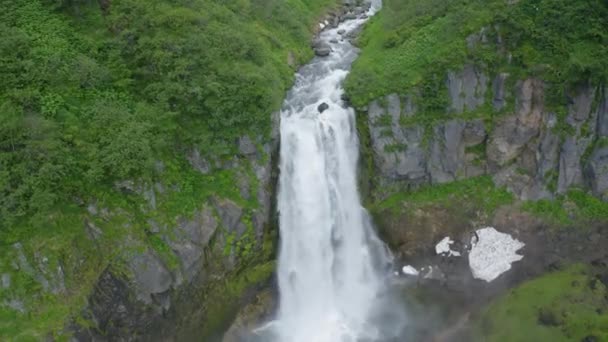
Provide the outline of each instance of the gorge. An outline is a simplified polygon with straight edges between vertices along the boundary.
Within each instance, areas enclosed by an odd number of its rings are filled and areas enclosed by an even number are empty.
[[[608,7],[604,0],[388,0],[373,2],[354,0],[5,0],[0,17],[0,341],[175,341],[272,342],[345,341],[603,341],[608,339],[608,124]]]

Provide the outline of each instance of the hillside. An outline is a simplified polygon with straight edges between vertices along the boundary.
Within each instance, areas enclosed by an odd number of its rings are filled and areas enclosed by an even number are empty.
[[[413,341],[428,337],[428,331],[450,332],[452,340],[521,341],[539,340],[600,341],[608,336],[605,328],[607,303],[598,297],[606,293],[607,256],[605,250],[608,221],[608,63],[608,5],[603,1],[522,0],[518,1],[433,1],[385,0],[382,11],[372,19],[357,41],[362,51],[345,83],[349,100],[357,108],[359,133],[362,141],[361,185],[381,234],[394,251],[401,265],[432,266],[441,288],[412,290],[418,298],[409,303],[413,317],[424,317],[412,323]],[[463,251],[471,242],[476,229],[489,226],[511,234],[526,245],[522,250],[523,260],[512,265],[514,269],[493,283],[485,284],[470,278],[466,258],[447,258],[431,254],[437,242],[449,235]]]
[[[22,0],[2,2],[0,17],[0,246],[0,275],[0,340],[40,340],[49,334],[62,341],[75,332],[116,338],[125,334],[161,338],[177,329],[212,332],[232,310],[230,306],[249,284],[266,280],[272,270],[273,236],[270,229],[271,153],[273,149],[272,113],[278,110],[297,66],[313,56],[308,45],[318,18],[334,4],[333,0],[248,1]],[[208,296],[216,299],[222,308],[203,324]],[[145,328],[161,315],[176,317],[172,323],[158,323],[156,330]],[[215,294],[211,296],[206,289],[219,281]],[[178,314],[195,312],[189,322]],[[141,297],[137,305],[128,296]],[[199,298],[190,305],[188,297]]]

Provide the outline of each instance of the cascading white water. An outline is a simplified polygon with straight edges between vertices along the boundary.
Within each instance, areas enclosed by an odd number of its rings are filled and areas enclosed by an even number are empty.
[[[331,46],[332,52],[329,57],[317,58],[298,72],[295,85],[289,93],[282,110],[280,130],[281,140],[279,193],[278,198],[281,243],[278,267],[278,280],[280,292],[280,303],[277,320],[271,323],[276,339],[281,342],[324,342],[375,341],[383,339],[384,333],[374,320],[385,286],[385,279],[391,264],[390,255],[382,242],[376,237],[367,213],[361,205],[357,187],[358,142],[354,110],[344,103],[342,83],[358,53],[357,49],[337,32],[344,29],[346,34],[362,25],[367,17],[342,22],[337,28],[323,30],[319,38]],[[372,16],[380,7],[380,0],[374,1],[367,15]],[[324,102],[329,108],[319,114],[317,107]]]

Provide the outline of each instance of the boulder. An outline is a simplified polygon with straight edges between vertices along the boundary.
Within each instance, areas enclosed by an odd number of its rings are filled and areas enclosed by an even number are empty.
[[[314,48],[315,55],[320,56],[318,57],[323,57],[327,56],[331,53],[332,49],[331,48],[328,44],[324,42],[320,42],[315,45]]]
[[[320,114],[321,113],[322,113],[329,108],[329,105],[326,103],[324,102],[320,104],[317,108]]]
[[[344,20],[353,20],[357,18],[357,15],[355,13],[351,12],[350,12],[346,14],[342,17],[343,19]]]

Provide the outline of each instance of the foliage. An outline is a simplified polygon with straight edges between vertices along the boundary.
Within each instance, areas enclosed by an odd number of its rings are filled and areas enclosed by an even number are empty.
[[[523,208],[528,211],[540,217],[560,225],[565,226],[577,223],[608,221],[608,203],[604,202],[596,197],[584,191],[573,189],[567,193],[558,197],[554,200],[549,200],[529,201],[524,203]]]
[[[150,233],[149,220],[154,220],[162,227],[174,226],[177,219],[189,216],[213,196],[230,198],[246,209],[256,207],[254,201],[241,198],[235,180],[241,174],[250,175],[253,169],[244,161],[230,171],[213,169],[206,176],[196,172],[184,157],[194,146],[204,157],[219,162],[235,158],[236,138],[246,134],[266,140],[270,127],[270,113],[278,109],[287,87],[291,85],[295,65],[287,65],[290,52],[298,64],[313,56],[308,43],[316,19],[336,0],[249,0],[209,1],[119,0],[115,1],[65,0],[1,0],[0,27],[0,247],[0,274],[11,275],[11,289],[0,289],[0,340],[43,340],[49,332],[61,332],[69,318],[78,319],[90,290],[101,272],[123,254],[152,247],[169,267],[176,267],[178,260],[160,235]],[[36,275],[15,269],[13,262],[18,256],[13,244],[21,243],[26,257],[38,272],[46,259],[50,270],[61,264],[68,292],[55,294],[42,289]],[[11,300],[22,300],[26,313],[20,313],[4,305]],[[151,186],[158,187],[153,207],[144,196]],[[128,180],[134,189],[124,190],[114,184]],[[243,253],[251,253],[249,242],[242,242]],[[95,215],[87,213],[87,207],[100,211]],[[257,185],[251,181],[252,192]]]
[[[482,176],[443,184],[429,185],[413,191],[405,192],[397,192],[386,199],[373,205],[371,211],[395,210],[399,210],[405,202],[409,205],[420,206],[431,204],[449,207],[453,204],[465,204],[473,206],[478,210],[488,214],[493,213],[499,206],[513,202],[513,196],[506,190],[495,186],[490,176]]]
[[[503,1],[457,0],[444,1],[434,0],[385,0],[382,12],[369,23],[359,41],[363,49],[361,56],[355,63],[346,84],[347,91],[356,106],[362,106],[375,99],[390,93],[407,93],[417,88],[422,94],[421,113],[429,112],[424,107],[435,107],[432,101],[445,100],[445,94],[438,93],[436,88],[428,88],[423,84],[438,76],[442,82],[448,70],[456,70],[467,62],[472,62],[492,73],[505,70],[515,78],[529,76],[539,76],[551,84],[548,100],[557,105],[563,104],[563,91],[570,85],[589,80],[595,84],[608,82],[608,34],[605,29],[608,25],[608,7],[605,1],[599,0],[568,1],[564,0],[532,0],[512,2]],[[467,37],[481,32],[482,27],[488,42],[484,44],[467,44]]]
[[[605,284],[599,278],[595,277],[593,270],[581,265],[573,265],[563,270],[545,275],[527,282],[511,291],[506,295],[492,303],[488,309],[480,315],[476,323],[477,340],[490,341],[581,341],[592,335],[596,340],[601,341],[608,339],[608,302],[606,298],[608,291]]]

